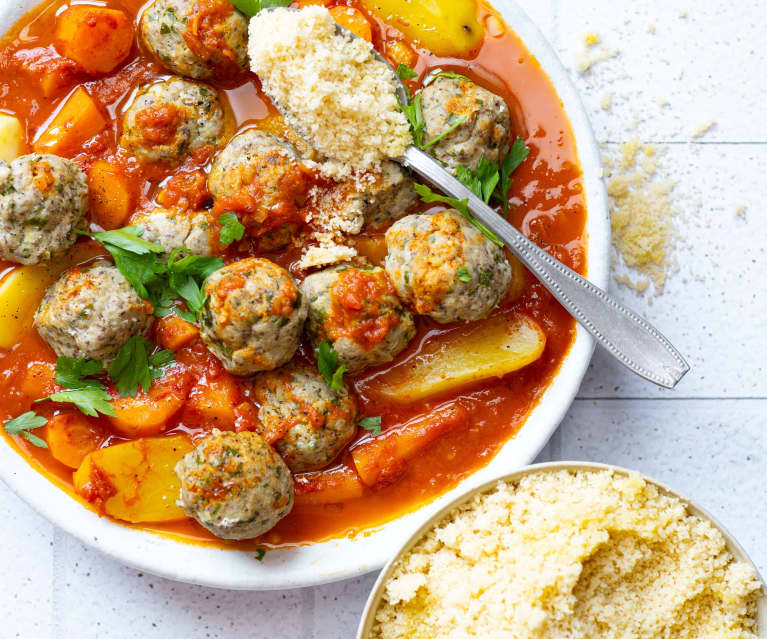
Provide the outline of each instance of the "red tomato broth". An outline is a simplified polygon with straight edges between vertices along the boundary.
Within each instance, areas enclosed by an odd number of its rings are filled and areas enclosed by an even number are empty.
[[[521,298],[501,305],[500,314],[526,313],[540,324],[548,340],[540,360],[502,379],[487,380],[455,393],[406,406],[378,400],[370,382],[389,365],[367,370],[352,379],[359,401],[361,415],[382,415],[384,431],[449,400],[458,402],[470,414],[469,425],[442,435],[406,466],[398,480],[383,486],[364,487],[362,497],[331,505],[297,504],[290,515],[258,540],[231,542],[214,537],[191,519],[163,524],[124,524],[191,542],[240,549],[301,544],[342,536],[375,527],[430,501],[488,462],[519,429],[558,369],[575,337],[575,322],[530,275]],[[576,149],[567,117],[549,79],[518,38],[508,28],[501,34],[486,33],[482,46],[471,59],[441,58],[415,47],[419,75],[437,68],[463,73],[506,99],[512,115],[513,137],[522,136],[530,148],[530,156],[515,173],[510,197],[509,220],[553,255],[581,273],[585,273],[585,203]],[[86,170],[96,159],[104,159],[120,167],[128,177],[136,210],[151,208],[159,189],[176,175],[176,186],[170,189],[173,201],[187,196],[183,182],[189,182],[189,198],[200,181],[193,173],[209,168],[210,154],[199,154],[175,169],[159,165],[143,166],[118,146],[120,122],[124,108],[138,86],[169,76],[135,44],[127,60],[110,76],[93,80],[73,72],[69,65],[59,63],[63,88],[53,96],[44,96],[34,76],[20,69],[27,50],[52,47],[55,17],[67,5],[61,0],[55,0],[36,9],[20,21],[0,46],[0,68],[4,85],[0,91],[0,111],[17,115],[25,125],[29,149],[74,87],[83,85],[108,119],[107,128],[82,146],[72,158]],[[0,401],[0,419],[6,420],[30,409],[32,398],[20,389],[26,370],[37,362],[55,363],[55,355],[33,330],[31,326],[11,350],[0,353],[0,375],[6,391]],[[228,79],[210,81],[227,99],[239,131],[275,113],[255,78],[247,75],[239,85]],[[220,377],[230,377],[197,337],[178,349],[176,367],[186,370],[193,378],[190,388]],[[72,491],[72,470],[52,458],[48,451],[4,434],[7,440],[37,470],[88,507],[95,508]],[[305,275],[295,266],[300,253],[294,246],[280,252],[257,252],[255,240],[231,244],[225,256],[226,262],[256,254],[286,266],[298,277]],[[419,316],[416,337],[393,364],[417,354],[424,340],[446,339],[466,329],[461,326],[443,326]],[[402,38],[397,29],[367,14],[354,0],[343,2],[329,0],[325,6],[347,5],[360,9],[370,21],[374,46],[382,51],[386,42]],[[209,432],[211,426],[185,422],[183,409],[170,422],[164,434],[187,433],[196,443]],[[102,4],[137,16],[145,5],[135,0],[107,0]],[[482,1],[478,8],[482,23],[497,13]],[[58,412],[56,406],[45,402],[34,407],[46,417]],[[339,465],[354,468],[348,450],[339,458]],[[303,344],[298,356],[312,362],[309,345]],[[248,397],[248,382],[237,380],[242,398]],[[127,439],[113,433],[103,446]],[[373,435],[361,429],[353,445]],[[112,434],[106,418],[97,420]],[[14,266],[3,263],[5,276]]]

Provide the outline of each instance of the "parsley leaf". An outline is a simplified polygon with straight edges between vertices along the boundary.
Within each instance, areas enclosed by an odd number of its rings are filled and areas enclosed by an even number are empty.
[[[468,269],[464,266],[462,266],[457,269],[456,274],[457,279],[465,283],[472,281],[472,276]]]
[[[476,172],[465,166],[459,166],[456,175],[457,179],[470,189],[473,193],[482,199],[485,203],[489,203],[499,182],[500,178],[499,169],[498,165],[488,160],[483,156],[478,164]]]
[[[338,391],[343,390],[343,376],[348,370],[345,365],[342,365],[337,368],[333,374],[331,379],[330,384],[331,389]]]
[[[48,448],[48,445],[46,441],[34,434],[30,432],[25,430],[21,434],[25,439],[34,445],[41,448]]]
[[[425,120],[423,114],[421,97],[420,94],[409,100],[407,104],[399,103],[410,125],[412,137],[415,145],[419,147],[423,146],[423,140],[425,128]]]
[[[435,74],[429,77],[424,86],[428,86],[441,77],[456,79],[460,79],[471,82],[470,78],[464,75],[459,74],[454,72],[447,71],[443,71]]]
[[[240,11],[248,17],[253,17],[260,11],[265,8],[282,7],[286,7],[290,5],[293,0],[232,0],[232,4]]]
[[[34,445],[43,448],[48,448],[47,443],[39,437],[29,432],[29,430],[35,429],[43,426],[47,423],[47,419],[38,415],[31,410],[19,416],[4,423],[4,429],[9,434],[22,436]]]
[[[168,260],[168,275],[170,289],[185,301],[194,317],[195,322],[205,304],[207,297],[202,290],[202,282],[211,274],[224,266],[223,261],[216,257],[204,257],[193,255],[188,255],[178,260],[175,259],[179,251],[173,251]]]
[[[194,313],[177,308],[174,310],[176,314],[183,319],[191,323],[194,323],[198,320]]]
[[[108,231],[92,233],[84,231],[77,231],[79,234],[88,236],[96,240],[108,249],[111,245],[138,255],[154,253],[159,254],[164,252],[163,247],[158,244],[146,241],[141,238],[143,234],[143,228],[136,226],[127,226],[119,229]]]
[[[105,388],[103,384],[97,380],[93,379],[85,379],[86,377],[103,373],[103,364],[98,361],[90,359],[76,358],[65,356],[61,356],[57,359],[55,376],[57,384],[67,389],[74,390],[89,388],[98,388],[103,390]]]
[[[205,279],[213,273],[224,266],[223,261],[217,257],[206,257],[195,255],[188,255],[178,260],[175,259],[177,255],[185,251],[184,249],[176,249],[170,255],[168,261],[168,269],[171,274],[181,274],[188,275]]]
[[[102,244],[112,254],[116,266],[134,288],[141,298],[149,299],[154,305],[158,298],[155,292],[157,278],[165,272],[165,266],[158,259],[154,253],[136,253],[126,249],[109,244]]]
[[[116,412],[110,401],[111,399],[110,395],[104,390],[96,388],[87,388],[78,390],[72,390],[55,393],[45,398],[37,400],[35,402],[50,401],[66,403],[73,403],[82,412],[86,415],[93,417],[97,417],[99,413],[110,416],[115,416]]]
[[[466,121],[467,117],[463,115],[454,122],[438,135],[431,140],[427,143],[422,146],[423,150],[433,145],[455,130],[459,126]]]
[[[139,385],[147,393],[152,381],[162,375],[166,366],[175,359],[172,351],[164,350],[150,355],[153,346],[148,340],[141,336],[133,336],[121,348],[109,368],[109,375],[114,381],[117,389],[121,397],[136,396]]]
[[[346,366],[340,365],[338,355],[333,347],[327,341],[321,341],[316,351],[318,370],[325,378],[329,386],[334,390],[342,390],[343,386],[343,374],[348,370]]]
[[[499,246],[503,246],[503,242],[488,228],[480,221],[472,215],[468,208],[468,199],[462,199],[460,200],[435,193],[427,186],[422,184],[415,184],[414,187],[421,200],[427,203],[433,203],[438,202],[448,204],[466,217],[466,219],[481,231],[486,237]]]
[[[257,561],[262,562],[266,554],[266,550],[261,548],[256,549],[256,553],[255,557]]]
[[[374,417],[365,417],[359,421],[359,426],[366,430],[370,431],[373,435],[377,435],[381,433],[381,429],[382,419],[379,415]]]
[[[417,77],[418,75],[413,69],[408,66],[404,64],[400,63],[396,69],[396,73],[400,80],[405,81],[412,79]]]
[[[221,214],[218,221],[221,225],[220,238],[220,243],[225,246],[242,239],[244,235],[245,227],[240,222],[235,213],[231,212]]]
[[[474,193],[488,204],[493,196],[503,204],[505,214],[508,207],[508,193],[513,181],[510,176],[519,166],[529,154],[529,149],[521,138],[516,138],[509,152],[505,157],[500,167],[483,156],[478,164],[476,171],[464,166],[459,166],[456,173],[456,178]]]
[[[508,194],[513,181],[510,176],[528,156],[530,151],[522,138],[516,138],[509,151],[504,159],[500,168],[500,184],[496,195],[503,203],[504,213],[506,213],[508,206]]]
[[[162,376],[169,365],[175,361],[175,354],[172,350],[164,349],[150,355],[148,359],[151,379],[154,380]]]

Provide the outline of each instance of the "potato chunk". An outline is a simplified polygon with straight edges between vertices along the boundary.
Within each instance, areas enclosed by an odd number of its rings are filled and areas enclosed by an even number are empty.
[[[25,136],[24,131],[18,118],[6,114],[0,113],[0,159],[9,162],[25,153]]]
[[[78,494],[110,516],[134,523],[183,520],[186,516],[176,502],[180,494],[180,483],[173,469],[179,460],[194,448],[185,436],[174,437],[141,439],[100,449],[87,455],[74,475],[74,488]]]
[[[502,314],[473,324],[447,337],[427,343],[418,355],[394,367],[386,373],[375,378],[371,390],[393,401],[406,403],[447,392],[468,384],[495,377],[500,377],[526,366],[539,358],[544,350],[546,338],[542,330],[534,320],[522,315],[509,319]]]
[[[410,0],[362,0],[362,5],[376,17],[395,25],[407,39],[418,43],[438,56],[466,57],[478,48],[483,41],[484,29],[477,19],[477,4],[475,0],[439,0],[427,2],[414,2]]]

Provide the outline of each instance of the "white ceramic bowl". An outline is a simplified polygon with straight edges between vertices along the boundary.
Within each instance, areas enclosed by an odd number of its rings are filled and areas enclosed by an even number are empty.
[[[424,522],[396,552],[381,572],[367,601],[355,639],[367,639],[374,623],[374,617],[384,593],[385,586],[392,573],[397,562],[403,557],[431,530],[456,509],[472,500],[476,495],[494,490],[498,481],[514,482],[519,480],[524,476],[537,473],[554,472],[563,470],[590,471],[612,470],[618,474],[624,475],[633,471],[615,466],[595,463],[563,461],[531,465],[463,492],[451,502],[446,504],[428,520]],[[700,506],[661,483],[643,475],[644,480],[658,487],[662,493],[677,498],[687,505],[688,511],[702,520],[709,520],[722,534],[729,550],[736,559],[751,565],[762,584],[763,594],[767,592],[767,587],[757,568],[745,551],[730,533],[709,513]],[[757,637],[767,639],[767,597],[762,596],[757,605],[758,630]]]
[[[222,588],[264,590],[316,585],[359,575],[381,568],[408,535],[423,521],[464,491],[531,462],[553,434],[575,396],[589,363],[594,345],[589,335],[579,325],[576,339],[560,370],[517,436],[506,444],[488,465],[463,481],[453,490],[416,512],[404,516],[376,530],[351,539],[345,538],[298,548],[268,552],[263,562],[256,561],[253,553],[222,550],[178,542],[165,537],[122,526],[106,518],[101,518],[72,499],[33,469],[0,437],[0,477],[21,497],[47,518],[77,538],[123,563],[167,578]],[[563,67],[548,43],[523,11],[511,0],[494,0],[494,5],[536,58],[551,79],[570,119],[583,172],[584,191],[587,202],[587,266],[589,279],[600,287],[606,287],[609,273],[609,225],[606,193],[602,182],[599,152],[583,106]],[[0,0],[0,33],[5,33],[19,17],[39,4],[37,0]]]

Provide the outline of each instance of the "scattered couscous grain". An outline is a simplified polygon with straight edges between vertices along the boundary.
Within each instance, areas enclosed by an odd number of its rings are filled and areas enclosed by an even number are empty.
[[[666,280],[678,268],[672,254],[679,238],[674,218],[677,212],[672,200],[671,194],[675,185],[673,181],[657,176],[658,161],[655,147],[641,143],[639,139],[635,138],[620,145],[618,152],[602,155],[607,178],[607,188],[610,206],[612,241],[618,257],[624,265],[633,271],[632,277],[622,273],[614,277],[617,283],[631,287],[641,293],[648,290],[648,279],[653,283],[653,295],[662,294]]]

